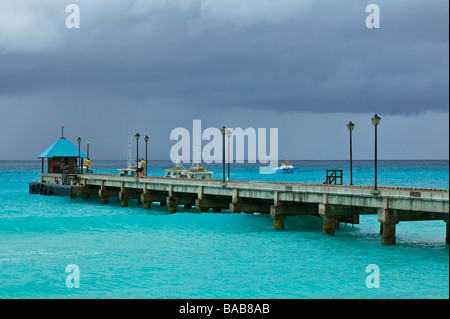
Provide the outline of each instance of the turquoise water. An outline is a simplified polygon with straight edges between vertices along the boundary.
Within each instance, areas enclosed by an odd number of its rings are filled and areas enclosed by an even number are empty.
[[[322,236],[322,221],[314,216],[287,217],[284,230],[275,230],[270,216],[257,214],[199,213],[194,209],[179,208],[179,213],[168,215],[166,208],[154,204],[149,211],[131,200],[128,207],[120,207],[120,202],[111,198],[108,205],[102,205],[95,195],[88,200],[28,195],[28,182],[40,178],[40,161],[19,163],[0,160],[0,298],[239,298],[293,298],[449,298],[449,246],[445,244],[445,225],[443,221],[420,222],[402,222],[397,225],[397,245],[382,247],[377,216],[361,216],[359,225],[340,227],[334,236]],[[441,188],[449,188],[449,161],[380,161],[378,175],[378,185]],[[323,183],[326,169],[344,169],[344,184],[348,183],[348,163],[344,161],[293,162],[298,168],[294,175],[260,175],[257,165],[232,165],[232,179]],[[357,161],[354,165],[354,185],[373,185],[373,167],[371,162]],[[126,163],[114,161],[92,161],[95,173],[115,173]],[[372,263],[379,267],[380,288],[366,287],[366,267]],[[80,272],[79,288],[68,288],[66,266],[76,264]],[[165,168],[172,166],[168,161],[151,163],[149,175],[161,176]],[[212,165],[216,178],[222,178],[222,166]]]

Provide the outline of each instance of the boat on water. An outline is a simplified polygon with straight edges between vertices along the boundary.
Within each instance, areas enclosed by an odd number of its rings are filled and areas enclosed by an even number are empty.
[[[212,179],[213,172],[207,170],[203,167],[199,167],[197,162],[196,165],[195,163],[191,168],[191,169],[181,172],[180,177],[180,178],[199,179]]]
[[[201,179],[212,179],[212,175],[214,173],[205,169],[205,168],[198,165],[198,162],[194,163],[190,169],[186,170],[178,161],[175,167],[170,169],[166,169],[164,177],[169,178],[174,178]]]
[[[284,161],[279,167],[275,168],[276,172],[279,173],[290,173],[290,174],[294,173],[295,169],[295,167],[288,161]]]
[[[200,158],[198,148],[196,151],[196,158],[193,163],[190,169],[188,170],[185,169],[177,158],[176,165],[174,168],[168,169],[165,170],[165,177],[170,178],[205,179],[212,179],[213,172],[207,170],[203,167],[199,165]]]
[[[177,161],[176,166],[172,168],[168,169],[165,170],[165,173],[164,177],[167,178],[180,178],[182,172],[186,171],[186,170],[181,163]]]

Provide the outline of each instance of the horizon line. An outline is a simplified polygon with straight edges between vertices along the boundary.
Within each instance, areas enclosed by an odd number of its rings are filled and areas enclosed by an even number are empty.
[[[450,161],[448,158],[446,159],[378,159],[378,161]],[[287,161],[350,161],[349,159],[292,159]],[[38,158],[36,159],[0,159],[0,161],[42,161]],[[127,161],[127,159],[92,159],[90,160],[101,161]],[[170,158],[168,159],[147,159],[150,161],[172,161]],[[235,160],[229,163],[242,164],[258,164],[258,162],[254,163],[249,163],[244,160],[244,163],[236,163]],[[353,159],[353,161],[374,161],[374,159]],[[281,159],[277,161],[286,161]],[[187,163],[194,162],[192,160]],[[222,164],[221,163],[214,163],[216,164]],[[213,162],[209,164],[214,164]],[[205,161],[200,161],[203,162]]]

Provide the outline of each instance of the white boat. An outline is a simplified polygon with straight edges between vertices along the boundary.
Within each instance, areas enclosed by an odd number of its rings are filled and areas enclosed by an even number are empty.
[[[177,161],[176,166],[173,168],[167,169],[166,168],[164,177],[167,178],[180,178],[182,172],[186,171],[186,170],[182,165],[181,163]]]
[[[290,174],[294,173],[295,169],[293,165],[288,161],[284,161],[279,167],[275,168],[277,173],[290,173]]]
[[[180,173],[180,178],[184,178],[203,179],[212,179],[213,172],[209,171],[207,171],[204,167],[200,167],[198,166],[198,162],[197,162],[188,170],[186,170]]]
[[[135,176],[137,168],[137,166],[135,162],[133,161],[131,153],[132,148],[131,143],[130,137],[128,137],[128,151],[127,168],[118,169],[120,177],[121,176]]]
[[[189,170],[184,169],[177,158],[176,166],[173,168],[165,170],[165,177],[170,178],[177,178],[198,179],[212,179],[213,172],[207,171],[204,167],[200,167],[198,163],[199,163],[199,153],[196,149],[196,159]]]
[[[166,168],[164,177],[167,178],[187,178],[192,179],[190,178],[199,179],[212,179],[212,176],[213,172],[209,171],[208,171],[203,167],[199,167],[198,163],[194,163],[191,168],[187,171],[178,161],[176,165],[174,168],[167,169]]]

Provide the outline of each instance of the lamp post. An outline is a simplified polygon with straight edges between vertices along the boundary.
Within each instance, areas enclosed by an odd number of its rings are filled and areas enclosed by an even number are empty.
[[[78,173],[80,173],[81,163],[81,152],[80,147],[81,141],[81,137],[78,137],[77,142],[78,140],[79,148],[78,164]]]
[[[226,129],[224,125],[223,128],[222,127],[221,132],[223,136],[223,157],[222,155],[223,163],[223,182],[225,182],[225,139]]]
[[[146,143],[146,160],[145,175],[148,176],[148,161],[147,146],[149,138],[147,135],[146,135],[144,139]]]
[[[348,131],[349,129],[350,137],[350,185],[353,185],[352,178],[352,132],[354,128],[355,124],[350,121],[347,125]]]
[[[230,138],[232,134],[233,133],[229,130],[227,130],[226,134],[228,138],[228,180],[230,180]]]
[[[138,142],[140,137],[140,135],[138,132],[135,136],[137,143],[137,152],[136,159],[137,157],[136,166],[136,174],[138,178],[139,176],[138,168],[139,156],[139,152],[138,148],[139,146]]]
[[[377,190],[377,127],[380,122],[381,118],[376,114],[371,118],[373,124],[375,127],[375,184],[374,189]]]

